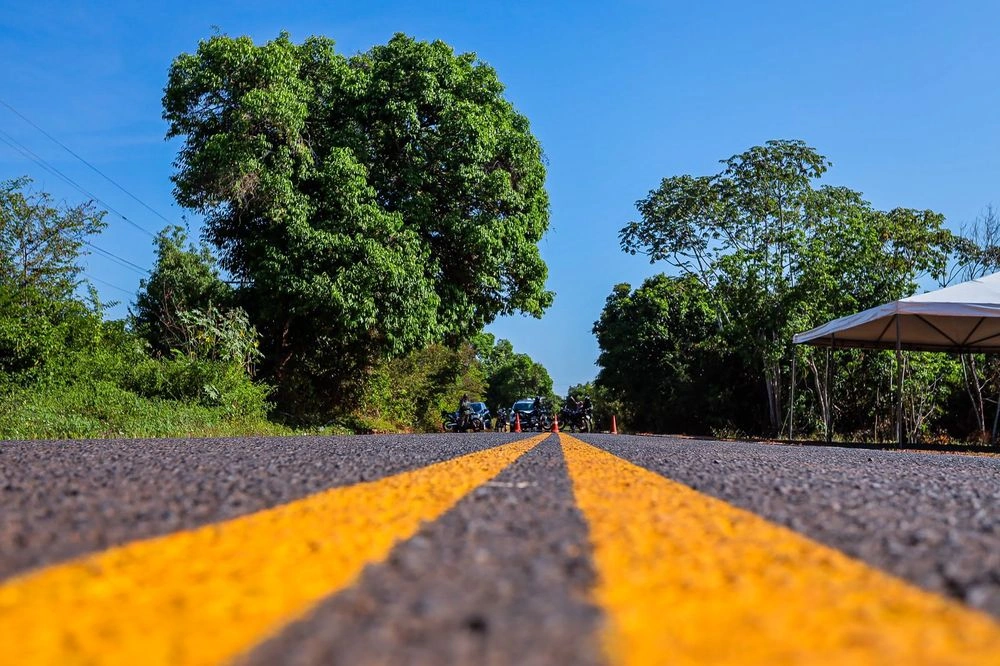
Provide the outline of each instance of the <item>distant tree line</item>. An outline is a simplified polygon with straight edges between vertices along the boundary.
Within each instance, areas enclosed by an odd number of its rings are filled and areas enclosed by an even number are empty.
[[[933,211],[904,208],[877,210],[854,189],[818,184],[830,163],[802,141],[780,140],[757,146],[723,161],[723,170],[711,176],[670,176],[636,204],[640,217],[620,230],[622,250],[666,264],[671,271],[649,278],[639,287],[619,283],[612,291],[594,328],[600,347],[598,384],[622,401],[631,427],[642,430],[700,433],[726,432],[770,436],[788,432],[791,360],[795,353],[799,370],[795,405],[800,433],[817,435],[830,409],[838,431],[859,440],[892,439],[894,353],[836,350],[832,404],[826,404],[825,351],[806,347],[792,348],[792,335],[837,318],[915,293],[920,285],[975,278],[1000,269],[997,219],[992,209],[956,234],[943,227],[944,216]],[[996,396],[1000,371],[995,360],[978,355],[905,354],[905,419],[910,438],[982,438],[987,425],[988,396]]]

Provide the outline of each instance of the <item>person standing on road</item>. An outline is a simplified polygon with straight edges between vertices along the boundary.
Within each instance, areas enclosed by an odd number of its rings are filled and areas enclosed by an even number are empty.
[[[457,429],[463,431],[468,428],[469,416],[471,413],[471,403],[467,394],[463,394],[460,400],[458,412],[458,420]]]
[[[501,406],[497,408],[497,415],[494,430],[497,432],[506,432],[508,425],[508,414],[507,409]]]

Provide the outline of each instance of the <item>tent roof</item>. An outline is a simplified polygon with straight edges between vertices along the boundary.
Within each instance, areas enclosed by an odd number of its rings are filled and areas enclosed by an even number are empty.
[[[891,302],[851,315],[839,318],[806,332],[795,334],[793,343],[821,346],[854,347],[877,349],[896,349],[897,318],[900,348],[911,350],[969,352],[1000,352],[1000,272],[989,276]]]

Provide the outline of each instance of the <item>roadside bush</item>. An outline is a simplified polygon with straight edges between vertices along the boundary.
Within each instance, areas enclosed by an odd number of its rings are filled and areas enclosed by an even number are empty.
[[[434,344],[400,358],[387,361],[374,368],[368,375],[361,407],[351,415],[353,424],[367,431],[401,430],[431,432],[440,430],[441,422],[440,410],[454,410],[462,394],[466,393],[474,399],[484,396],[485,384],[483,371],[476,357],[476,351],[470,344],[463,344],[457,350]]]
[[[229,415],[264,418],[269,408],[267,400],[268,387],[254,382],[241,369],[216,361],[207,361],[179,354],[171,359],[146,359],[132,368],[125,378],[124,387],[140,396],[188,402],[208,407],[224,407]]]

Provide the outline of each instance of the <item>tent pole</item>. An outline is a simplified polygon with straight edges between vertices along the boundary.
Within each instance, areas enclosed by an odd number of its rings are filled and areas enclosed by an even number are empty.
[[[1000,392],[998,392],[997,408],[995,414],[992,431],[991,440],[991,446],[995,447],[997,443],[997,439],[998,421],[1000,421]]]
[[[831,334],[831,343],[827,350],[827,361],[826,366],[827,373],[826,390],[827,394],[826,435],[827,444],[832,443],[832,438],[833,434],[832,430],[833,416],[832,393],[833,372],[832,363],[832,353],[835,343],[835,334]]]
[[[792,352],[791,379],[789,409],[789,440],[794,440],[794,402],[795,390],[796,368],[796,359],[795,348],[793,344]],[[998,412],[1000,412],[1000,407],[998,407]]]
[[[896,313],[895,318],[896,344],[897,382],[897,440],[899,448],[903,448],[905,441],[905,431],[903,421],[903,369],[900,336],[900,324],[899,315]]]

